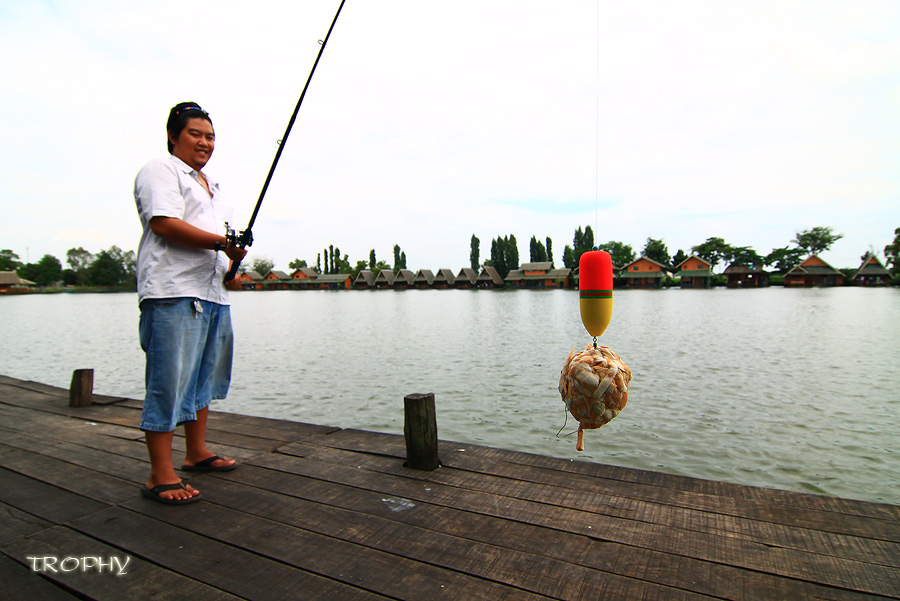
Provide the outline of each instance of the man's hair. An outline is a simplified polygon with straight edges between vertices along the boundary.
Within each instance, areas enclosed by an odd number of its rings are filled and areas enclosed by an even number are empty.
[[[173,107],[170,111],[166,126],[168,132],[167,141],[168,152],[172,154],[174,146],[169,138],[178,139],[182,131],[186,126],[189,119],[198,117],[207,120],[212,126],[212,122],[207,112],[194,102],[181,102]]]

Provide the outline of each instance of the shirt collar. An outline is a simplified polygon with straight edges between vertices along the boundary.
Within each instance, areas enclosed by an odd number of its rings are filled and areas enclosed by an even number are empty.
[[[168,155],[173,162],[173,163],[186,174],[196,176],[197,171],[175,155]],[[218,188],[218,183],[205,172],[203,174],[206,178],[207,182],[209,186]]]

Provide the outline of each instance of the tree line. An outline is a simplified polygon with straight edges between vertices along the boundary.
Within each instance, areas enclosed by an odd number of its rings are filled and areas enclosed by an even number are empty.
[[[110,287],[136,287],[136,256],[134,251],[124,251],[115,245],[107,249],[94,254],[81,247],[69,249],[66,255],[66,269],[57,257],[47,254],[35,263],[26,263],[21,260],[18,254],[9,249],[0,250],[0,271],[14,271],[23,279],[29,280],[42,287],[55,285],[59,283],[69,286]]]
[[[21,277],[40,286],[56,285],[98,287],[136,287],[136,256],[134,251],[124,251],[116,245],[94,254],[81,247],[69,249],[66,254],[66,268],[56,256],[47,254],[35,263],[23,263],[17,253],[9,249],[0,250],[0,271],[14,271]],[[680,249],[671,255],[664,240],[648,237],[640,254],[673,270],[693,253],[709,262],[713,270],[720,265],[742,265],[766,267],[783,274],[802,262],[807,256],[824,252],[844,236],[831,228],[819,226],[797,232],[788,246],[773,249],[764,256],[751,247],[731,245],[720,237],[711,237],[689,249],[690,253]],[[347,273],[354,278],[363,270],[368,269],[377,274],[386,269],[396,272],[407,267],[406,253],[396,243],[393,248],[393,263],[377,260],[375,250],[370,251],[368,261],[360,260],[351,265],[349,257],[336,246],[330,245],[317,255],[315,267],[308,265],[306,260],[296,259],[288,264],[290,270],[309,267],[318,273],[329,274]],[[639,258],[632,246],[620,241],[609,241],[596,244],[593,229],[589,225],[575,229],[572,245],[563,247],[562,266],[573,270],[578,266],[581,255],[595,246],[610,253],[614,265],[621,268]],[[477,271],[486,266],[493,266],[503,278],[520,266],[518,243],[514,234],[499,236],[491,241],[490,258],[481,261],[480,241],[474,233],[470,239],[470,267]],[[548,262],[555,266],[551,237],[541,240],[532,235],[529,245],[529,259],[531,263]],[[893,242],[884,247],[885,267],[896,275],[900,270],[900,228],[895,228]],[[274,262],[265,258],[255,258],[249,268],[265,277],[274,267]],[[242,264],[241,273],[247,268]]]

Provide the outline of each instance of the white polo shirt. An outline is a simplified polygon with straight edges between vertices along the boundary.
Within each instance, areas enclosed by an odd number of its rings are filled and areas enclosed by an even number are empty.
[[[212,198],[198,179],[198,172],[176,157],[171,155],[150,162],[141,169],[135,178],[134,197],[143,229],[137,256],[137,280],[139,300],[181,297],[191,297],[226,305],[230,303],[223,279],[229,267],[229,260],[224,253],[203,249],[185,247],[168,241],[152,232],[149,223],[151,218],[159,216],[178,218],[200,229],[221,235],[225,235],[225,221],[231,221],[232,208],[223,201],[219,192],[219,185],[206,176]]]

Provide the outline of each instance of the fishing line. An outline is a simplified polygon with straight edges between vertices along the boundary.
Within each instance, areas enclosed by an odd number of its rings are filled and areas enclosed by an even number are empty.
[[[600,0],[596,1],[596,38],[595,61],[596,70],[595,115],[595,236],[599,235],[599,128],[600,94]]]

